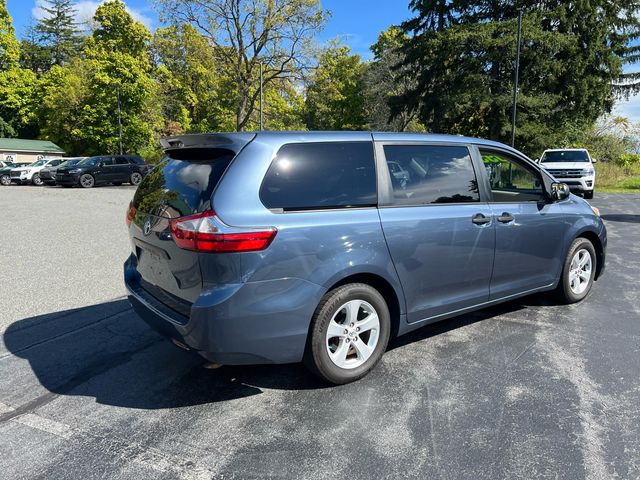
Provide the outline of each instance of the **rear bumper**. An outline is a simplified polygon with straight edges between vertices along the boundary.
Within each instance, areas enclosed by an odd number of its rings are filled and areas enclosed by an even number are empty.
[[[324,293],[323,287],[301,279],[290,278],[237,284],[219,285],[209,290],[204,290],[191,308],[191,312],[188,318],[162,304],[140,286],[140,278],[135,267],[136,259],[132,254],[124,265],[125,284],[129,294],[129,300],[137,314],[149,325],[164,336],[180,341],[210,361],[230,365],[273,363],[292,363],[301,361],[303,357],[310,321],[316,306]]]

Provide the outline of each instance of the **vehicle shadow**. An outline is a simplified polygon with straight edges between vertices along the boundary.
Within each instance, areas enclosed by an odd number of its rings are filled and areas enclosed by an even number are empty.
[[[142,409],[175,408],[226,401],[261,394],[263,389],[294,390],[324,389],[330,386],[309,373],[301,364],[285,365],[229,366],[211,370],[204,368],[204,361],[198,356],[181,350],[149,328],[131,309],[126,298],[83,308],[57,312],[17,321],[10,325],[3,336],[5,351],[0,350],[0,358],[11,355],[27,360],[39,383],[52,393],[63,395],[78,395],[92,397],[100,404]],[[530,305],[548,304],[546,298],[534,296],[426,326],[391,341],[388,349],[395,349],[498,315],[519,310]],[[0,379],[0,386],[11,383],[12,367],[4,367],[9,374]]]
[[[607,214],[600,217],[606,221],[616,222],[633,223],[640,223],[640,215],[632,214]]]

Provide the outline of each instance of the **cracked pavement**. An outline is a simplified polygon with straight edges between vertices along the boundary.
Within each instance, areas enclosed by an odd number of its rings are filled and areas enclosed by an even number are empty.
[[[116,479],[163,478],[201,479],[210,478],[477,478],[640,478],[640,195],[596,194],[593,204],[599,207],[609,230],[607,269],[585,302],[570,306],[555,305],[546,295],[536,295],[432,325],[395,340],[376,370],[357,383],[339,387],[324,386],[300,365],[202,368],[200,360],[181,351],[154,333],[132,312],[124,296],[120,269],[129,249],[124,227],[124,213],[134,190],[125,188],[73,189],[0,187],[0,206],[4,213],[3,238],[7,246],[1,266],[0,361],[0,469],[3,478]]]

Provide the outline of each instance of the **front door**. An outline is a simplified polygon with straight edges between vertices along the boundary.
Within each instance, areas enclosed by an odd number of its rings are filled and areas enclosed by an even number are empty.
[[[474,165],[467,146],[434,144],[379,144],[376,149],[378,157],[385,160],[378,163],[381,176],[381,193],[380,216],[385,237],[405,295],[408,320],[411,323],[435,317],[488,301],[490,280],[494,254],[495,235],[491,209],[479,192],[476,170],[480,165]]]
[[[560,205],[549,201],[544,192],[541,174],[531,165],[523,159],[502,150],[481,148],[480,151],[489,179],[491,194],[490,206],[495,223],[496,239],[496,252],[489,296],[492,300],[551,285],[558,276],[562,265],[564,238],[566,227]]]

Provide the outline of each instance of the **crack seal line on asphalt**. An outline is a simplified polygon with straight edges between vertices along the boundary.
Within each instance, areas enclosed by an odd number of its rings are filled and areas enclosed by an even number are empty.
[[[52,341],[64,338],[68,336],[82,331],[91,328],[100,323],[114,318],[122,314],[132,311],[132,307],[128,307],[125,309],[106,316],[87,324],[85,324],[77,328],[42,340],[29,345],[17,350],[0,355],[0,360],[13,355],[14,356],[25,351]]]
[[[54,400],[60,395],[64,395],[97,376],[105,373],[130,361],[132,355],[134,355],[156,344],[165,341],[159,338],[136,349],[124,352],[114,357],[107,362],[103,362],[76,375],[63,384],[49,392],[39,396],[32,400],[10,411],[0,414],[0,424],[25,414],[30,413]]]

